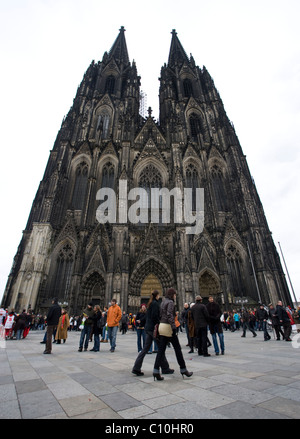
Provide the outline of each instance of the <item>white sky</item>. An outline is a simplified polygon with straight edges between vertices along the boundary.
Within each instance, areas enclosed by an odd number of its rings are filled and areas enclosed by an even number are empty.
[[[2,206],[0,225],[0,299],[4,291],[8,275],[28,217],[34,197],[63,118],[71,107],[78,87],[91,60],[101,61],[104,51],[109,51],[123,24],[130,60],[136,60],[138,72],[141,77],[141,89],[148,94],[147,104],[153,108],[153,115],[158,119],[158,94],[160,69],[168,59],[172,29],[176,29],[180,40],[188,56],[191,52],[197,65],[206,67],[213,78],[224,104],[228,116],[234,125],[260,196],[275,244],[280,242],[297,299],[300,300],[299,241],[299,179],[300,157],[299,152],[300,126],[300,0],[185,0],[152,0],[148,3],[137,0],[9,0],[0,0],[0,77],[1,97],[0,116],[2,169],[0,175],[0,191]]]

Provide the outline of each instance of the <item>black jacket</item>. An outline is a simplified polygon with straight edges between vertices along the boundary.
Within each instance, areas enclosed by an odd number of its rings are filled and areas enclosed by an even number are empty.
[[[145,331],[153,331],[156,324],[160,322],[160,306],[158,300],[154,299],[150,305],[148,309],[146,314],[146,318]]]
[[[92,317],[93,323],[93,327],[94,333],[98,334],[102,331],[101,324],[101,319],[102,315],[101,311],[98,311],[94,313]]]
[[[136,327],[139,328],[143,328],[145,327],[146,317],[146,313],[144,312],[138,312],[136,316]],[[140,323],[137,323],[137,322],[139,319]]]
[[[214,302],[209,302],[206,306],[207,309],[209,314],[209,323],[210,333],[213,334],[216,332],[218,333],[222,333],[222,325],[220,319],[222,313],[220,308],[218,304]]]
[[[57,326],[61,315],[61,307],[56,303],[54,303],[49,309],[47,316],[47,325],[50,326]]]
[[[276,307],[276,312],[278,316],[281,325],[282,324],[290,324],[290,320],[287,312],[282,306],[278,305]]]
[[[279,319],[275,308],[273,308],[269,310],[269,315],[272,321],[272,324],[275,325],[279,325]]]
[[[205,327],[209,324],[209,314],[207,309],[205,305],[200,302],[196,302],[191,309],[192,318],[193,318],[195,326],[196,329],[200,328]]]
[[[268,314],[266,310],[261,308],[257,310],[257,319],[260,321],[267,320],[268,318]]]

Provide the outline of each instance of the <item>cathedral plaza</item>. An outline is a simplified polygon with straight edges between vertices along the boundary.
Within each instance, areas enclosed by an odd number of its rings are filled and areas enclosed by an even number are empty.
[[[225,355],[215,356],[213,346],[209,347],[210,358],[188,353],[186,334],[179,332],[179,338],[188,369],[194,372],[192,377],[181,379],[173,348],[167,348],[166,355],[170,364],[175,370],[174,375],[165,375],[164,381],[153,381],[152,372],[156,354],[146,355],[142,369],[145,375],[138,377],[132,374],[131,370],[137,354],[136,332],[118,333],[116,352],[109,352],[109,343],[101,343],[100,352],[78,352],[80,332],[69,332],[66,344],[53,344],[52,355],[43,355],[44,345],[40,344],[44,331],[31,331],[25,340],[8,340],[0,346],[0,419],[103,419],[100,424],[102,431],[114,425],[136,425],[151,426],[153,432],[170,419],[186,425],[196,419],[300,419],[300,364],[299,360],[300,350],[297,344],[297,334],[292,334],[293,342],[276,341],[271,333],[271,341],[263,341],[263,331],[255,338],[247,332],[246,338],[241,338],[241,331],[225,331]],[[89,349],[94,345],[89,342]]]

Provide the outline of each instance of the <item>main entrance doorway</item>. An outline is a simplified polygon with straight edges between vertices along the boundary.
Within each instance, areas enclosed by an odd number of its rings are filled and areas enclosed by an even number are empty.
[[[160,296],[162,296],[162,292],[163,292],[162,286],[157,276],[152,273],[150,273],[144,280],[142,284],[141,291],[141,303],[147,303],[151,296],[151,294],[153,290],[157,290],[160,292]]]
[[[199,290],[204,303],[207,303],[209,295],[216,297],[217,293],[220,291],[220,287],[218,279],[211,273],[208,271],[204,271],[204,273],[200,276],[199,283]]]

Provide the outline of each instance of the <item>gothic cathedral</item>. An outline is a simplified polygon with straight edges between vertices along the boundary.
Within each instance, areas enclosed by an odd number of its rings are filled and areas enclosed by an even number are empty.
[[[2,305],[19,310],[30,307],[37,312],[43,312],[55,296],[68,306],[70,313],[78,313],[91,301],[103,307],[115,297],[123,310],[136,313],[142,302],[147,302],[153,288],[163,293],[170,287],[177,289],[177,303],[180,310],[185,302],[193,302],[199,293],[204,299],[213,294],[219,303],[228,308],[244,303],[252,304],[276,302],[280,298],[287,306],[292,303],[283,271],[259,197],[236,133],[226,114],[223,104],[212,79],[205,67],[199,68],[192,57],[187,56],[177,35],[173,29],[168,62],[161,68],[159,96],[159,122],[154,119],[149,108],[147,116],[140,114],[141,99],[140,80],[135,63],[129,61],[125,37],[125,30],[122,26],[110,51],[104,53],[102,61],[89,66],[78,89],[72,107],[63,121],[50,154],[43,179],[40,184],[8,279]],[[96,217],[100,202],[97,194],[100,188],[113,188],[118,205],[122,187],[126,182],[128,191],[134,188],[143,188],[150,196],[152,189],[193,188],[204,188],[204,225],[201,233],[186,234],[186,222],[142,220],[133,222],[127,220],[99,222]],[[160,200],[157,207],[158,215],[163,206]]]

